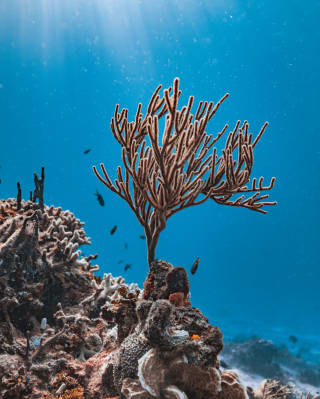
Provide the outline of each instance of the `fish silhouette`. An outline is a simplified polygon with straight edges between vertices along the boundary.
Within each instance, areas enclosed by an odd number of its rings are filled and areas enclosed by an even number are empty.
[[[192,275],[196,273],[198,266],[198,262],[199,264],[200,257],[198,257],[191,268],[191,273]]]
[[[114,227],[110,230],[110,234],[113,235],[117,229],[117,225],[113,226]]]
[[[290,337],[289,335],[289,340],[293,343],[297,343],[298,342],[298,338],[296,336],[292,335]]]
[[[131,264],[126,264],[124,268],[124,271],[126,271],[130,269],[131,268]]]
[[[97,192],[93,194],[97,197],[97,199],[98,201],[101,206],[104,206],[105,202],[104,204],[104,200],[101,194],[97,191],[95,191]]]

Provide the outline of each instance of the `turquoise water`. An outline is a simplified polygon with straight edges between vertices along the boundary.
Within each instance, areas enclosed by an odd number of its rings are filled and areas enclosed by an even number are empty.
[[[27,199],[33,184],[33,173],[45,166],[45,203],[72,210],[85,224],[93,245],[83,250],[85,254],[98,252],[100,271],[124,275],[128,282],[138,282],[141,287],[147,272],[146,243],[138,236],[144,232],[127,204],[101,184],[92,173],[92,166],[103,162],[113,178],[121,159],[121,150],[111,134],[109,124],[116,104],[129,109],[129,115],[133,120],[138,102],[146,106],[157,85],[170,86],[176,76],[180,78],[181,104],[186,103],[189,95],[195,95],[195,101],[220,99],[226,92],[231,93],[209,126],[209,132],[216,133],[228,122],[232,128],[238,119],[249,121],[252,133],[256,134],[265,121],[269,121],[269,127],[255,150],[255,163],[252,176],[277,177],[276,184],[270,195],[279,204],[268,208],[268,214],[264,215],[244,209],[218,205],[212,201],[183,211],[170,219],[157,247],[157,257],[189,269],[196,258],[200,256],[199,269],[191,279],[192,304],[200,308],[213,324],[220,326],[227,340],[239,334],[254,334],[286,344],[290,335],[296,335],[306,357],[320,361],[320,322],[319,189],[320,145],[318,121],[319,97],[320,37],[318,25],[320,2],[227,0],[209,1],[67,0],[0,0],[0,198],[16,197],[16,182],[21,181],[23,197]],[[105,207],[100,206],[94,194],[97,190],[104,197]],[[115,224],[119,227],[113,236],[108,233]],[[123,268],[128,263],[133,265],[126,273]]]

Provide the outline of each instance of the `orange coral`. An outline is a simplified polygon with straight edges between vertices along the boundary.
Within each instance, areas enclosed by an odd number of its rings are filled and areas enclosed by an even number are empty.
[[[66,390],[63,394],[53,398],[56,399],[85,399],[83,387],[82,388],[79,384],[78,386],[72,389],[70,389]]]

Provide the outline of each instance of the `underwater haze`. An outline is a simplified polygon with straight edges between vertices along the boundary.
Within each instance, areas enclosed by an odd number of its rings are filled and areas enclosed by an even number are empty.
[[[103,162],[111,177],[115,179],[117,166],[121,164],[121,148],[111,133],[110,124],[116,104],[129,109],[129,119],[134,120],[138,103],[142,103],[144,113],[152,94],[160,82],[166,88],[172,85],[175,77],[180,77],[181,107],[194,94],[196,105],[200,100],[217,101],[226,93],[231,93],[207,127],[215,136],[227,122],[232,130],[237,120],[248,120],[254,137],[267,120],[270,125],[255,149],[255,160],[252,177],[264,176],[267,185],[276,176],[275,187],[268,192],[277,205],[266,207],[266,215],[243,208],[219,205],[212,200],[180,212],[170,219],[160,237],[156,257],[188,270],[199,256],[198,272],[190,276],[192,305],[200,308],[212,324],[221,327],[225,340],[254,335],[286,345],[308,359],[320,362],[320,259],[319,250],[320,138],[319,134],[320,2],[291,0],[273,1],[241,0],[90,0],[0,0],[0,198],[17,197],[17,180],[21,183],[23,199],[27,199],[33,186],[33,173],[41,174],[41,166],[45,167],[44,203],[68,209],[84,222],[87,235],[91,237],[92,245],[82,249],[85,255],[98,253],[99,274],[124,275],[127,282],[136,282],[142,287],[148,270],[146,243],[141,237],[143,230],[127,203],[100,183],[92,171],[92,166]],[[226,140],[224,136],[217,145],[219,151]],[[98,202],[97,192],[103,197],[104,207]],[[289,336],[299,339],[294,348]],[[114,234],[109,234],[113,226],[118,226]]]

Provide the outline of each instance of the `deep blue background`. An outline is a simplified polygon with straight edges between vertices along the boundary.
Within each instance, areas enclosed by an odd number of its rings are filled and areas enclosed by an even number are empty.
[[[98,252],[101,272],[124,273],[119,258],[133,266],[126,276],[127,281],[142,284],[147,271],[145,242],[138,237],[143,231],[126,203],[105,188],[93,175],[91,167],[103,161],[112,177],[121,159],[121,152],[110,131],[109,124],[116,103],[128,108],[133,120],[138,102],[146,106],[156,86],[161,83],[167,88],[178,75],[183,93],[180,104],[186,102],[189,95],[195,95],[195,100],[218,100],[226,91],[231,94],[209,126],[209,131],[216,134],[227,121],[233,127],[237,119],[249,119],[252,133],[256,133],[267,119],[270,125],[255,151],[254,176],[277,177],[276,185],[270,194],[279,205],[268,208],[268,215],[207,202],[201,206],[188,209],[170,219],[157,247],[157,257],[188,268],[200,256],[198,273],[191,277],[192,304],[201,308],[213,324],[220,326],[227,338],[244,333],[256,333],[283,343],[292,334],[311,344],[315,353],[320,350],[316,338],[320,335],[319,176],[320,150],[319,127],[319,97],[320,37],[319,30],[320,2],[290,0],[274,1],[236,0],[215,1],[81,0],[0,0],[0,15],[0,198],[16,197],[16,181],[21,181],[24,198],[33,186],[33,172],[39,173],[43,164],[46,172],[45,203],[69,209],[86,224],[86,232],[92,239],[92,246],[84,249],[85,254]],[[98,188],[107,204],[102,209],[93,194]],[[111,237],[108,231],[116,224],[119,230]],[[82,154],[87,147],[92,149],[88,155]]]

